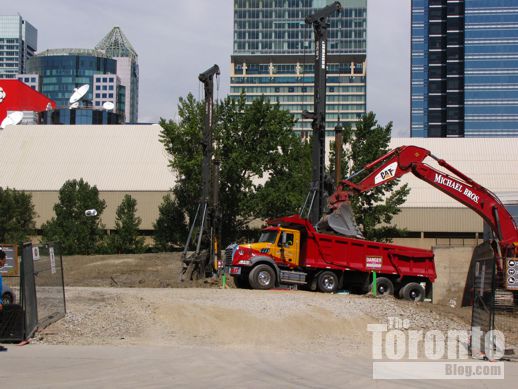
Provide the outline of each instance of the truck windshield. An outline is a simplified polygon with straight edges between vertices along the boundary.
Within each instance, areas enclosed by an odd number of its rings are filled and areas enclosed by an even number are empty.
[[[263,231],[261,235],[259,241],[259,242],[263,242],[274,243],[276,239],[278,231]]]

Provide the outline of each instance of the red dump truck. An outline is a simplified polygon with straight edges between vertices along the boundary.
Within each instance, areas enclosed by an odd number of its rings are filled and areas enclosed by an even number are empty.
[[[236,286],[241,288],[268,289],[284,284],[294,284],[303,289],[332,293],[340,289],[345,289],[355,292],[365,292],[369,289],[374,271],[377,275],[377,290],[379,294],[392,294],[408,300],[422,301],[427,297],[431,297],[432,285],[436,277],[433,251],[400,246],[326,233],[317,232],[311,223],[297,215],[292,215],[268,221],[268,226],[264,229],[258,242],[250,244],[232,245],[226,249],[226,264],[230,266],[230,273],[234,278]]]

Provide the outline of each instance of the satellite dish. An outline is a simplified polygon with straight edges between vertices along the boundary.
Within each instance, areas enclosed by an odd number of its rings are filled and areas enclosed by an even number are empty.
[[[75,109],[79,107],[79,101],[78,101],[74,103],[69,106],[69,109]]]
[[[114,103],[110,101],[108,101],[103,104],[103,108],[106,110],[113,110],[115,107]]]
[[[20,123],[23,118],[23,112],[17,111],[13,112],[12,112],[6,116],[6,117],[2,122],[0,126],[0,129],[4,129],[6,126],[11,125],[16,125]]]
[[[85,96],[89,89],[89,86],[90,85],[86,84],[74,89],[74,93],[70,96],[69,103],[71,105],[77,102],[78,102]]]

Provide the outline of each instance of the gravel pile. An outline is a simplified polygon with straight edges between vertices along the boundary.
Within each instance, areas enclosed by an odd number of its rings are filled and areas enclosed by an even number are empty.
[[[429,330],[467,329],[468,325],[456,317],[435,313],[430,303],[412,303],[389,298],[374,298],[363,296],[317,293],[297,291],[261,291],[230,289],[166,289],[92,288],[74,287],[67,289],[67,314],[65,318],[53,324],[36,336],[35,342],[51,344],[172,345],[214,345],[232,348],[256,348],[300,351],[332,349],[345,354],[356,353],[370,353],[371,335],[367,330],[367,324],[386,323],[390,317],[410,320],[410,329]]]

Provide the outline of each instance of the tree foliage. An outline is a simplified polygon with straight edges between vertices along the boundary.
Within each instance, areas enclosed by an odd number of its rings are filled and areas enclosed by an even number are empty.
[[[154,238],[156,247],[163,251],[170,251],[183,245],[187,239],[188,228],[184,211],[179,207],[177,201],[172,199],[170,195],[165,195],[163,199],[162,203],[159,207],[159,215],[153,226],[154,228]]]
[[[144,239],[139,236],[139,227],[141,223],[141,218],[136,216],[137,206],[137,201],[131,195],[126,194],[121,203],[116,210],[115,229],[108,237],[108,245],[112,252],[119,253],[141,253],[145,250]]]
[[[405,201],[410,191],[406,184],[397,188],[399,180],[395,180],[352,198],[352,207],[357,221],[366,239],[378,241],[390,241],[390,237],[405,233],[391,224],[394,216],[400,212],[399,208]],[[367,164],[375,160],[388,152],[391,138],[392,121],[385,126],[379,125],[373,112],[368,112],[356,125],[354,131],[349,127],[344,130],[342,158],[342,176],[346,177],[360,170]],[[331,148],[330,169],[334,175],[335,151]],[[365,172],[353,178],[352,182],[358,182],[367,176],[369,172]]]
[[[66,255],[77,254],[92,254],[96,252],[97,246],[103,235],[103,227],[100,223],[100,217],[106,206],[105,201],[100,199],[98,190],[96,186],[92,187],[81,178],[79,181],[75,179],[66,181],[59,191],[59,202],[54,205],[54,211],[56,216],[42,226],[44,240],[48,242],[54,241],[61,243],[62,252]],[[85,216],[85,209],[97,209],[97,216],[93,217],[89,217]]]
[[[34,233],[34,218],[36,215],[32,201],[32,196],[24,192],[8,188],[4,189],[0,187],[0,242],[17,244],[17,243],[28,240],[29,236]]]
[[[215,106],[214,115],[214,137],[216,146],[216,156],[221,162],[220,180],[221,184],[220,196],[223,236],[226,241],[235,239],[247,229],[250,221],[257,218],[261,219],[284,214],[295,213],[302,203],[309,186],[311,172],[309,146],[293,133],[294,119],[290,113],[280,109],[279,104],[272,104],[264,98],[255,99],[250,105],[245,104],[245,95],[237,99],[228,98]],[[184,99],[180,99],[179,108],[179,122],[161,120],[163,141],[166,150],[171,156],[170,165],[179,177],[173,191],[179,208],[192,218],[200,196],[202,152],[201,148],[204,105],[190,94]]]

